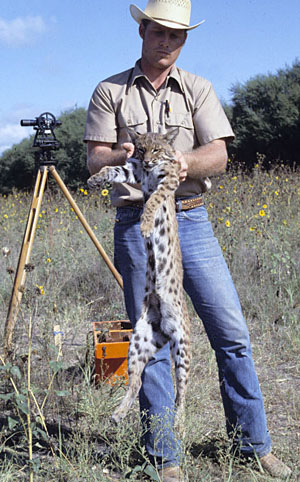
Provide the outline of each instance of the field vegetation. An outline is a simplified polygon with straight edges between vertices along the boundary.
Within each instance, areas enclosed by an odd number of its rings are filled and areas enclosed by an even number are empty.
[[[102,383],[96,387],[92,381],[94,365],[91,321],[127,319],[121,290],[67,202],[55,185],[50,185],[44,196],[20,310],[14,334],[13,354],[10,360],[0,359],[0,481],[62,481],[159,480],[155,467],[150,465],[142,443],[142,433],[137,404],[122,424],[116,428],[110,424],[110,415],[124,394],[125,386]],[[263,158],[259,157],[253,171],[247,175],[231,169],[225,175],[213,179],[213,189],[205,196],[209,214],[238,290],[251,335],[254,358],[264,397],[274,453],[293,469],[292,480],[300,480],[300,323],[299,273],[300,269],[300,173],[280,165],[268,171],[262,169]],[[184,471],[191,481],[266,481],[271,479],[261,471],[255,461],[243,460],[232,448],[226,434],[214,354],[208,343],[202,324],[189,304],[192,326],[192,367],[187,399]],[[2,336],[31,196],[18,191],[0,197],[1,258],[0,311]],[[113,258],[112,237],[114,210],[109,204],[107,192],[90,194],[84,185],[75,192],[76,201],[109,256]],[[62,339],[62,348],[55,344],[54,328],[58,324]]]

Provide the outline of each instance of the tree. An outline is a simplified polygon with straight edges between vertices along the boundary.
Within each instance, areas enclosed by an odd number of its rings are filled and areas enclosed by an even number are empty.
[[[1,158],[0,183],[0,192],[3,194],[7,194],[12,191],[13,188],[17,188],[23,190],[31,188],[34,182],[35,162],[34,153],[31,147],[33,140],[33,135],[31,138],[23,140],[19,144],[12,147],[11,149],[4,152]]]
[[[59,120],[62,122],[62,125],[56,129],[56,136],[60,143],[60,149],[55,153],[55,157],[58,166],[59,174],[70,189],[75,189],[84,184],[86,187],[86,182],[89,176],[88,170],[86,166],[86,147],[83,141],[84,132],[86,117],[86,110],[82,108],[77,109],[69,112],[62,113]]]
[[[237,161],[251,167],[256,163],[257,153],[264,154],[266,158],[266,163],[273,163],[279,160],[291,164],[300,164],[300,62],[296,61],[291,68],[281,69],[276,75],[272,74],[257,76],[242,85],[238,84],[232,87],[232,103],[224,108],[231,122],[237,138],[229,147],[229,155],[234,154]]]

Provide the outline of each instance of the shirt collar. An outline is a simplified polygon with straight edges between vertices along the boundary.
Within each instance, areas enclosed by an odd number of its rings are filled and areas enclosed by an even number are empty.
[[[141,68],[141,60],[139,59],[136,63],[133,69],[131,77],[129,80],[128,85],[130,87],[135,83],[137,79],[142,77],[146,78],[146,77]],[[176,82],[184,94],[184,88],[182,82],[182,81],[179,70],[175,64],[170,71],[167,81],[167,85],[169,83],[171,79],[176,81]]]

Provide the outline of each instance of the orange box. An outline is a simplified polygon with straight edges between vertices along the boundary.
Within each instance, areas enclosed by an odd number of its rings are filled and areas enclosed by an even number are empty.
[[[109,383],[115,383],[119,381],[121,377],[124,379],[126,384],[128,384],[128,353],[129,343],[132,332],[131,325],[129,320],[119,320],[115,321],[109,321],[93,322],[93,328],[95,351],[95,364],[96,382],[105,380]]]

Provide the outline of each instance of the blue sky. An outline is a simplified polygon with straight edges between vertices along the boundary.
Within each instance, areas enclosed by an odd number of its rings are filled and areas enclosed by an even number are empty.
[[[87,108],[92,91],[100,80],[114,73],[130,68],[140,55],[141,41],[138,35],[138,26],[129,14],[129,0],[0,0],[0,153],[33,132],[31,128],[20,127],[19,123],[21,118],[34,118],[47,110],[58,116],[62,112],[75,106]],[[188,40],[177,63],[181,67],[211,80],[220,98],[225,101],[230,101],[230,87],[238,82],[242,83],[259,74],[275,73],[278,69],[290,66],[299,55],[300,41],[300,5],[298,0],[192,0],[191,24],[206,19],[205,23],[189,33]],[[146,6],[147,0],[135,0],[135,4],[142,8]]]

